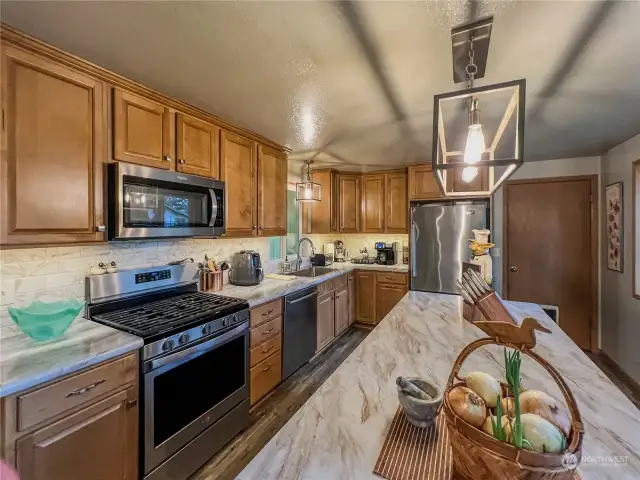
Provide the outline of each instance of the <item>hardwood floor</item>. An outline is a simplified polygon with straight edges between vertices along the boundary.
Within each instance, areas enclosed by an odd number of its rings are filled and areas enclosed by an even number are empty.
[[[370,332],[370,330],[352,326],[331,345],[310,362],[304,366],[285,381],[271,394],[254,407],[251,413],[251,425],[228,444],[201,469],[192,476],[190,480],[223,480],[235,478],[262,448],[295,413],[305,402],[344,361]]]

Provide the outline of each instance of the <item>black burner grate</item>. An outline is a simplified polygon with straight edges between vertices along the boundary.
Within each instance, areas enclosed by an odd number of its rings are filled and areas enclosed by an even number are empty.
[[[206,317],[206,320],[223,316],[238,310],[238,306],[246,306],[244,300],[197,292],[194,292],[136,306],[99,314],[92,316],[93,320],[113,326],[139,336],[145,337],[169,330],[173,330]]]

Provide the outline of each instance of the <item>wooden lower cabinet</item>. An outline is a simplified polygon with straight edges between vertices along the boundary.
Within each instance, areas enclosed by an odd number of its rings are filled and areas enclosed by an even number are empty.
[[[348,276],[348,324],[351,325],[355,322],[355,307],[356,303],[355,284],[355,273],[349,273]]]
[[[278,386],[282,379],[282,362],[281,351],[279,350],[250,369],[250,404],[253,405],[273,389]]]
[[[378,283],[376,286],[376,323],[380,322],[406,294],[407,289],[405,285],[389,284],[384,284]]]
[[[335,302],[334,293],[330,292],[318,297],[317,304],[317,347],[316,351],[319,351],[331,342],[335,335]]]
[[[132,387],[114,395],[59,421],[24,436],[16,443],[16,464],[21,480],[58,480],[81,479],[104,480],[133,480],[137,478],[138,439],[137,432],[138,414],[136,389]]]
[[[349,325],[349,317],[348,286],[344,286],[334,292],[334,310],[335,332],[335,336],[337,336],[345,330]]]
[[[356,271],[355,276],[356,304],[355,315],[355,319],[360,322],[374,324],[376,320],[375,311],[375,299],[376,289],[375,272],[371,271]]]

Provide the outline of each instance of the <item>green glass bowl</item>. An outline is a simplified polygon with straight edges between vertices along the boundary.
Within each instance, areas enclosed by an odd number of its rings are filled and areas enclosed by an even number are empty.
[[[62,335],[69,327],[83,308],[85,303],[75,299],[70,300],[51,302],[34,301],[25,308],[8,307],[9,313],[12,319],[22,332],[35,340],[40,341],[52,340]]]

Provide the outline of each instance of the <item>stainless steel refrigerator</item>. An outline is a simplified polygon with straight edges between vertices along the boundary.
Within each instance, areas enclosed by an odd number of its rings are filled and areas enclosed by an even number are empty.
[[[489,202],[484,200],[459,201],[411,204],[411,236],[410,240],[411,266],[411,275],[410,284],[412,290],[458,294],[456,280],[460,278],[462,273],[462,263],[470,259],[469,239],[474,239],[472,229],[485,229],[489,224]]]

